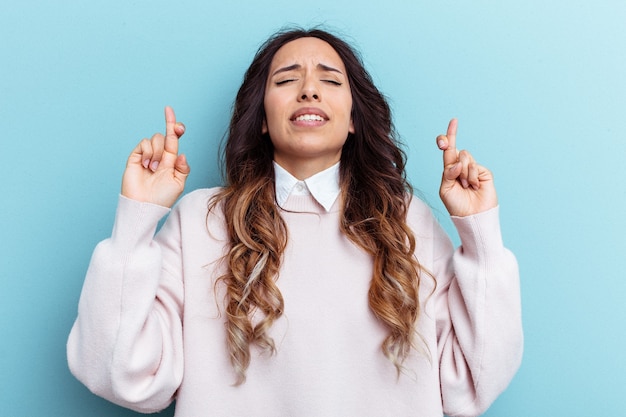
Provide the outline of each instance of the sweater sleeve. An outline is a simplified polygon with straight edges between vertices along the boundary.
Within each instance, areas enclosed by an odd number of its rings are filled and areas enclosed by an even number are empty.
[[[164,207],[133,201],[120,196],[113,233],[110,238],[98,244],[92,256],[80,298],[77,317],[69,336],[67,348],[68,361],[71,372],[94,393],[122,406],[141,412],[154,412],[167,407],[172,401],[183,375],[182,324],[183,284],[171,271],[176,271],[176,263],[180,261],[180,232],[175,214],[170,215],[157,240],[153,239],[159,220],[170,211]]]
[[[441,246],[434,251],[441,253],[437,275],[438,286],[436,296],[438,347],[442,399],[445,413],[450,416],[476,416],[482,414],[508,385],[519,367],[522,358],[523,342],[519,277],[518,267],[514,255],[503,246],[499,222],[499,209],[495,208],[486,212],[462,218],[454,217],[452,219],[459,233],[462,245],[453,252],[447,239],[435,239]],[[437,224],[435,235],[444,233]]]

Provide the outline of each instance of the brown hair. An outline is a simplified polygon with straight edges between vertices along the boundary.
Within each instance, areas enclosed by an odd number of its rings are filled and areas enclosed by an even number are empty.
[[[223,155],[225,188],[210,202],[210,210],[221,204],[230,238],[230,246],[226,259],[227,271],[220,279],[226,287],[226,315],[227,341],[231,362],[240,383],[245,382],[245,373],[250,361],[250,343],[274,353],[275,346],[267,331],[283,311],[283,298],[276,284],[288,232],[275,199],[273,159],[273,146],[267,134],[262,134],[262,126],[265,116],[264,103],[265,87],[271,62],[278,49],[290,41],[305,37],[315,37],[328,43],[336,50],[345,65],[353,99],[352,116],[355,133],[348,136],[341,155],[340,180],[343,208],[340,227],[345,235],[373,257],[374,271],[369,292],[369,304],[374,314],[390,331],[382,345],[382,350],[399,371],[414,342],[415,327],[420,307],[418,295],[421,268],[414,256],[415,237],[405,221],[412,191],[405,175],[405,156],[396,137],[387,101],[375,86],[356,52],[343,40],[323,30],[294,29],[276,33],[260,47],[246,73],[236,98]],[[251,316],[257,310],[262,318],[253,325]]]

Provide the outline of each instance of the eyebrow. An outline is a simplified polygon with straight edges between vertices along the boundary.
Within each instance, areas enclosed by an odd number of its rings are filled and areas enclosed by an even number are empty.
[[[292,71],[301,69],[303,67],[299,64],[295,64],[287,66],[278,69],[271,75],[274,76],[280,73]],[[328,72],[335,72],[343,75],[342,71],[336,68],[320,63],[317,66],[317,68],[323,71]]]

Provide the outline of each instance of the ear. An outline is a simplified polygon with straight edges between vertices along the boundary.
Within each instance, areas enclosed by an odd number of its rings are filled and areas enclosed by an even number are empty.
[[[263,119],[262,128],[262,134],[264,134],[268,133],[267,123],[265,118]]]
[[[354,126],[352,118],[350,120],[349,129],[349,133],[354,134],[355,132]]]

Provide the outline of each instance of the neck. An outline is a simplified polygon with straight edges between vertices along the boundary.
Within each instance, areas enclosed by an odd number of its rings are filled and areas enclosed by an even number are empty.
[[[299,160],[279,158],[275,154],[274,160],[283,168],[298,180],[304,180],[330,167],[339,162],[339,157],[340,155],[335,158],[321,159],[317,159],[313,160],[309,159]]]

